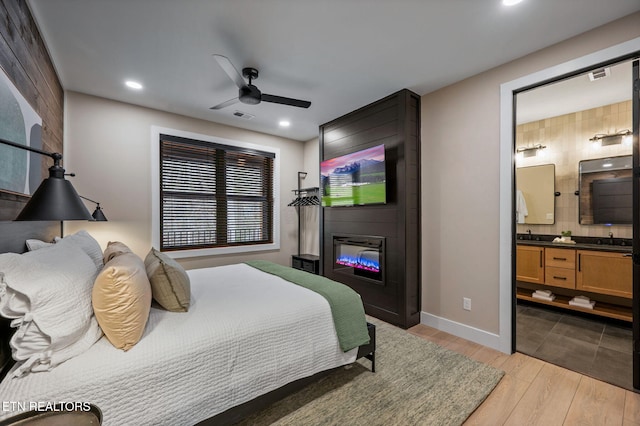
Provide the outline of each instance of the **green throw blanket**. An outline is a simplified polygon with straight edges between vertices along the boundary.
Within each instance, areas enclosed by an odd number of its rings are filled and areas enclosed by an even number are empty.
[[[323,296],[329,302],[337,335],[341,348],[345,352],[369,342],[365,313],[359,294],[347,286],[320,276],[267,261],[257,260],[245,262],[246,264],[267,273],[273,274],[291,282],[311,290]]]

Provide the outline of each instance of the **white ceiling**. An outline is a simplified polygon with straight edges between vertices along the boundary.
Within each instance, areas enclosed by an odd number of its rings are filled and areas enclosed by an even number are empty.
[[[609,75],[603,78],[591,81],[587,73],[517,94],[516,113],[517,124],[526,123],[610,104],[630,100],[632,96],[632,71],[631,60],[608,67]]]
[[[105,0],[29,0],[29,4],[51,54],[64,88],[130,103],[303,141],[317,137],[319,125],[406,87],[422,95],[535,51],[639,10],[639,0],[525,0],[517,6],[505,7],[498,0]],[[213,111],[208,108],[236,96],[238,90],[212,57],[214,53],[227,56],[238,70],[249,65],[259,69],[260,77],[253,83],[265,93],[312,101],[311,108],[305,109],[265,103],[254,105],[237,104],[219,111]],[[143,91],[133,92],[123,86],[125,79],[136,79],[144,85]],[[256,117],[248,120],[232,116],[236,109]],[[285,118],[291,121],[291,128],[278,128],[278,121]]]

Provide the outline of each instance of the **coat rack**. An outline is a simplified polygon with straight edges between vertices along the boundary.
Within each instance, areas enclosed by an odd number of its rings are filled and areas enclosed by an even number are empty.
[[[307,172],[298,172],[298,188],[294,190],[295,198],[287,205],[295,207],[298,215],[298,239],[297,256],[293,256],[292,265],[294,268],[306,270],[318,274],[319,257],[314,255],[301,254],[301,245],[302,223],[300,207],[315,206],[321,205],[318,187],[302,188],[302,180],[307,177]]]
[[[321,205],[319,195],[319,188],[314,187],[312,188],[306,188],[295,190],[293,190],[296,196],[292,202],[287,205],[289,206],[306,206]]]

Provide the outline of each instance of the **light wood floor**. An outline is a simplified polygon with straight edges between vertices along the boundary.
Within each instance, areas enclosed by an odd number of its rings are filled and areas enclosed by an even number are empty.
[[[516,426],[533,425],[591,425],[598,426],[605,425],[640,426],[640,394],[629,391],[519,353],[509,355],[423,325],[418,325],[407,330],[415,335],[505,371],[505,376],[480,407],[471,415],[464,425],[512,425]]]

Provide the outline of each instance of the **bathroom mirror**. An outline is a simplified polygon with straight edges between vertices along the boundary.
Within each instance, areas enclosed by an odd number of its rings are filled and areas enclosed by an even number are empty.
[[[598,225],[632,224],[632,155],[579,161],[579,223],[583,225],[600,224]]]
[[[528,167],[521,167],[516,169],[516,205],[517,223],[522,224],[554,224],[555,220],[555,164],[546,164]]]

